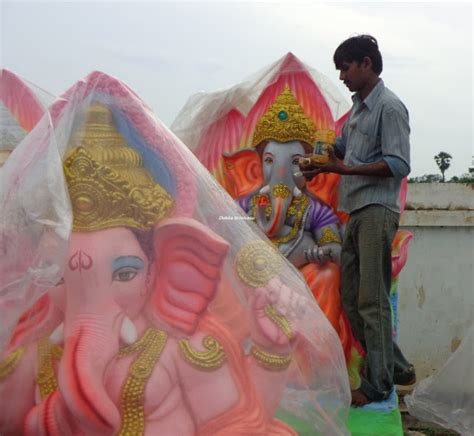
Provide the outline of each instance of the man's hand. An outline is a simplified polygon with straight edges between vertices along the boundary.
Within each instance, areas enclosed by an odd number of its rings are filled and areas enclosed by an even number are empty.
[[[346,174],[348,169],[344,162],[337,157],[333,148],[329,146],[328,151],[328,159],[327,163],[319,163],[310,158],[314,155],[307,155],[302,158],[300,158],[299,163],[300,168],[304,176],[309,179],[320,173],[331,172],[341,174]]]

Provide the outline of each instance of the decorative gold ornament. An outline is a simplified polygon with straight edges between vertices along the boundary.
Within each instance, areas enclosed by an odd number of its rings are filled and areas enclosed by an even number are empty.
[[[288,338],[288,339],[292,339],[294,334],[288,321],[286,317],[282,315],[277,312],[273,305],[266,305],[264,309],[265,314],[273,321]]]
[[[138,229],[148,229],[169,214],[173,206],[173,200],[166,190],[156,183],[151,175],[144,167],[141,155],[126,144],[125,139],[116,131],[110,110],[101,104],[94,104],[87,111],[85,123],[76,131],[71,140],[73,149],[64,163],[64,170],[73,208],[73,231],[92,231],[121,226],[126,226]]]
[[[291,192],[287,185],[286,185],[282,183],[279,183],[272,186],[272,193],[275,198],[279,198],[280,197],[284,199],[288,198],[290,196]]]
[[[295,238],[298,234],[301,227],[304,214],[309,205],[309,199],[307,195],[302,195],[300,205],[296,213],[296,216],[294,224],[289,233],[281,237],[271,238],[273,244],[277,246],[289,242]]]
[[[251,349],[251,354],[258,364],[266,369],[274,371],[282,371],[286,369],[290,365],[292,357],[291,354],[285,355],[272,354],[261,349],[254,345],[253,345]]]
[[[318,242],[320,246],[325,245],[331,243],[341,243],[341,240],[339,236],[330,228],[327,227],[322,230],[322,236],[320,237]]]
[[[24,347],[19,347],[9,354],[5,359],[0,362],[0,381],[6,379],[15,369],[17,365],[20,361],[26,351]]]
[[[202,352],[194,349],[187,339],[181,339],[179,342],[180,349],[186,361],[196,368],[200,370],[210,371],[215,370],[221,367],[226,359],[226,355],[224,349],[214,337],[210,336],[206,336],[203,340],[203,345],[206,350]]]
[[[62,358],[63,349],[59,346],[51,343],[48,338],[42,338],[38,344],[38,357],[39,363],[38,368],[37,382],[42,400],[57,389],[57,383],[55,371],[53,365],[54,360],[58,361]]]
[[[143,435],[145,428],[144,399],[144,393],[146,384],[152,373],[157,363],[166,344],[167,339],[167,335],[164,331],[160,331],[153,329],[148,329],[142,337],[136,343],[121,349],[119,353],[119,357],[126,356],[133,352],[139,351],[140,353],[129,369],[129,373],[122,391],[121,399],[122,413],[122,426],[118,435],[124,436],[133,435]]]
[[[245,245],[239,252],[236,257],[236,267],[237,273],[242,281],[247,285],[254,288],[260,287],[266,285],[273,277],[277,276],[282,268],[283,264],[281,256],[274,248],[263,241],[253,241]]]
[[[285,85],[283,92],[276,98],[274,102],[258,122],[253,136],[252,145],[255,146],[264,141],[269,140],[273,140],[284,143],[291,141],[302,141],[312,145],[316,139],[316,127],[314,123],[304,112],[302,108],[292,93],[288,85]]]

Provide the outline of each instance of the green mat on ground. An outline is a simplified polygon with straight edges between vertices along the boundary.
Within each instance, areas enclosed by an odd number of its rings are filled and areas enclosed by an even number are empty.
[[[403,436],[403,430],[400,412],[398,407],[391,410],[378,410],[359,408],[351,408],[348,421],[348,427],[351,432],[352,436]],[[292,427],[301,436],[319,436],[318,432],[313,429],[310,424],[302,419],[291,414],[286,411],[278,410],[277,417]],[[320,435],[323,436],[331,436],[329,435]]]

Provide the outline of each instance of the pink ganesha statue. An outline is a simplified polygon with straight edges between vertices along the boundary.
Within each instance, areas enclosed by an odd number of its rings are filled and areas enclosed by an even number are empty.
[[[53,142],[62,158],[55,169],[62,175],[67,201],[63,206],[65,223],[70,218],[71,234],[63,239],[64,257],[49,277],[19,285],[12,279],[0,287],[0,310],[23,312],[11,335],[4,325],[0,338],[9,337],[0,364],[0,434],[55,435],[297,435],[296,431],[281,419],[291,416],[321,434],[344,434],[349,395],[343,352],[329,323],[306,292],[303,282],[294,274],[276,250],[256,236],[244,220],[236,221],[231,232],[216,217],[240,213],[231,200],[215,188],[184,146],[154,118],[140,99],[123,83],[102,73],[93,73],[73,87],[50,109],[54,127],[30,141],[26,140],[7,169],[9,174],[46,163]],[[2,183],[1,205],[18,204],[18,209],[2,215],[3,251],[20,276],[54,261],[44,257],[40,265],[35,263],[37,256],[27,256],[29,265],[16,260],[11,235],[42,224],[40,245],[49,246],[45,241],[58,231],[44,215],[24,212],[36,207],[47,215],[49,209],[38,205],[34,197],[9,203],[24,182],[13,176]],[[51,205],[60,201],[60,185],[51,187]],[[22,238],[25,250],[36,250],[27,238]],[[21,227],[11,216],[24,216]],[[49,254],[62,248],[50,243]]]

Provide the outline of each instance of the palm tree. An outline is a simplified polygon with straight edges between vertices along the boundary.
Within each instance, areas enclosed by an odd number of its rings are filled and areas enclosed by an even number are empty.
[[[442,176],[442,182],[445,182],[445,174],[444,176],[445,171],[449,168],[450,164],[450,160],[452,159],[452,156],[448,153],[441,151],[439,154],[434,156],[434,158],[441,172]]]

